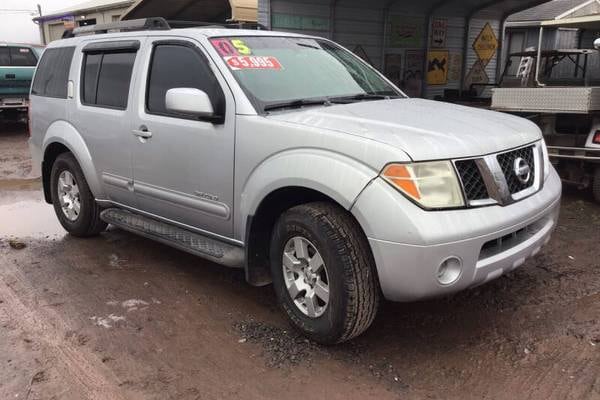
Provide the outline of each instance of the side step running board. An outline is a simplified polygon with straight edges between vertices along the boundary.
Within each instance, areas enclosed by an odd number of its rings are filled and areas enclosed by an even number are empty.
[[[148,217],[118,208],[105,209],[101,214],[101,219],[107,223],[128,231],[165,244],[225,266],[233,268],[244,268],[244,249],[239,247],[210,238]]]

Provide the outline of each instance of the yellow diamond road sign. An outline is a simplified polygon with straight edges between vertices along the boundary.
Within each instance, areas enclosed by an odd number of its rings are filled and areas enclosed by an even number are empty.
[[[483,64],[483,65],[487,65],[490,61],[496,54],[498,47],[498,40],[496,35],[493,29],[489,23],[487,23],[473,44],[473,47],[477,55]]]

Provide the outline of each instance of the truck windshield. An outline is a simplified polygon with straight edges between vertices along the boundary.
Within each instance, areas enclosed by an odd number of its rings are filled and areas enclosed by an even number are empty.
[[[298,108],[303,106],[378,100],[391,97],[405,97],[400,91],[386,81],[375,71],[351,53],[328,41],[304,38],[282,37],[227,37],[210,39],[212,44],[255,105],[263,111],[285,108]]]

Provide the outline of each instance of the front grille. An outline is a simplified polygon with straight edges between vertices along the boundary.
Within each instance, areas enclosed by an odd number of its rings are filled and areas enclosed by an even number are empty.
[[[467,200],[470,201],[485,200],[489,198],[488,192],[480,171],[476,164],[475,160],[461,160],[455,162],[455,165],[460,177]]]
[[[543,218],[517,231],[511,233],[499,238],[486,242],[482,248],[479,257],[479,261],[492,257],[509,250],[528,240],[544,229],[552,219],[549,217],[543,217]]]
[[[513,194],[518,193],[531,187],[535,181],[535,172],[534,147],[532,146],[523,148],[497,155],[497,159],[504,174],[510,193]],[[531,169],[529,180],[524,183],[520,181],[515,172],[515,159],[521,158],[527,162]]]

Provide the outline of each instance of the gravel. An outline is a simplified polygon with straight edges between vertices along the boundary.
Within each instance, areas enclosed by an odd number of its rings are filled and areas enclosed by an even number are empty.
[[[322,347],[306,338],[296,332],[269,325],[252,320],[248,320],[234,324],[234,328],[241,336],[239,343],[248,343],[258,344],[262,346],[268,367],[280,368],[297,365],[303,363],[310,364],[315,357],[321,355],[326,355]]]

